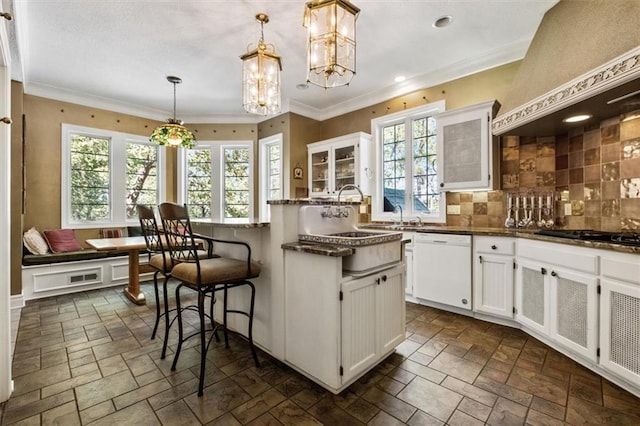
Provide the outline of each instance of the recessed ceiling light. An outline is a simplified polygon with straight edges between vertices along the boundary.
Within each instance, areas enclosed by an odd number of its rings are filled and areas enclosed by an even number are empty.
[[[394,81],[398,83],[403,81],[407,78],[403,75],[399,75],[394,78]]]
[[[448,15],[446,15],[439,18],[433,23],[433,27],[436,28],[442,28],[448,26],[452,21],[452,16]]]
[[[562,122],[570,123],[574,123],[583,121],[587,120],[592,117],[592,115],[582,114],[581,115],[577,115],[565,118]]]

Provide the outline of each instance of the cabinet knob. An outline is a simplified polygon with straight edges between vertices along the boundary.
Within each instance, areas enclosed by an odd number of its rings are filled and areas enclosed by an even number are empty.
[[[0,122],[4,123],[5,124],[10,124],[12,123],[12,119],[9,117],[2,117],[1,119],[0,117]]]
[[[440,183],[440,187],[444,187],[444,183],[442,183],[444,182]]]
[[[375,280],[377,285],[380,285],[380,278],[376,278],[376,280]]]
[[[468,300],[465,298],[464,297],[461,301],[463,305],[464,305],[468,304]]]
[[[554,271],[552,271],[551,274],[551,276],[556,277],[557,275],[558,274]]]
[[[382,281],[385,282],[387,281],[387,276],[385,275],[382,276]]]
[[[496,245],[492,245],[491,248],[492,250],[496,250],[497,248],[497,246]]]
[[[541,268],[541,273],[542,275],[546,275],[547,273],[547,272],[546,268]]]

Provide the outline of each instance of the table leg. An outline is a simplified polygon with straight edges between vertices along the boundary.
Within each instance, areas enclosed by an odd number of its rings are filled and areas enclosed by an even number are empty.
[[[139,253],[138,249],[129,250],[129,285],[124,289],[124,293],[134,304],[142,305],[146,303],[144,293],[140,292],[139,277]]]

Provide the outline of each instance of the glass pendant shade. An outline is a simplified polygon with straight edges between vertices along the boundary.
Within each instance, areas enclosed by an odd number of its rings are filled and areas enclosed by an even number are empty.
[[[303,25],[308,31],[307,58],[307,81],[315,85],[326,88],[348,85],[356,72],[356,20],[360,10],[348,1],[344,0],[315,0],[306,3]]]
[[[150,141],[162,146],[193,148],[196,146],[196,139],[191,131],[184,127],[182,120],[176,119],[176,85],[183,81],[178,77],[168,75],[167,80],[174,85],[174,91],[173,118],[167,119],[167,123],[156,128],[152,133],[150,137]]]
[[[243,106],[246,111],[253,114],[265,115],[279,113],[281,109],[280,72],[282,69],[280,57],[275,54],[275,48],[271,45],[267,45],[264,41],[263,34],[258,44],[257,48],[241,56],[243,71],[242,77],[243,85]],[[268,16],[264,14],[259,14],[255,17],[261,24],[261,29],[268,20]]]

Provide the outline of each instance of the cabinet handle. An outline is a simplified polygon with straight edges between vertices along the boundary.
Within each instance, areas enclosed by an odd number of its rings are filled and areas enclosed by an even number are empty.
[[[483,259],[481,255],[479,257],[479,263],[483,264],[481,263],[483,263]]]
[[[492,245],[491,248],[492,250],[496,250],[497,248],[497,246],[496,245]]]
[[[385,275],[382,276],[382,281],[385,282],[387,281],[387,276]]]
[[[557,275],[558,274],[554,271],[552,271],[551,274],[551,276],[556,277]]]
[[[440,187],[444,187],[444,183],[442,183],[444,182],[440,183]]]
[[[547,272],[546,268],[541,268],[541,273],[542,275],[546,275],[547,273]]]

